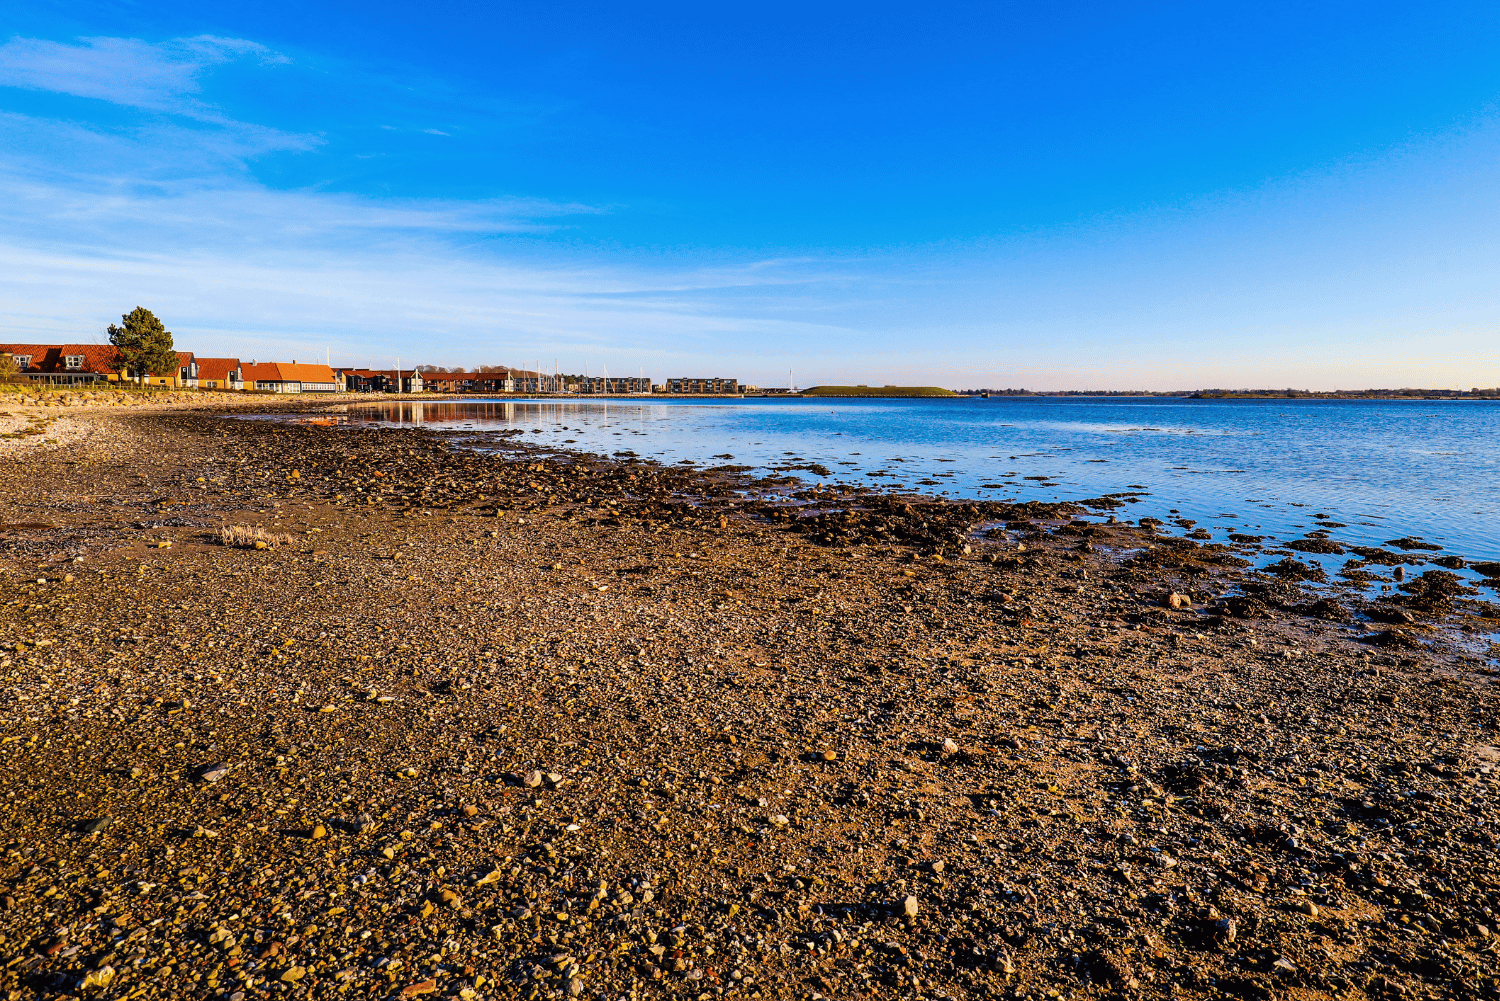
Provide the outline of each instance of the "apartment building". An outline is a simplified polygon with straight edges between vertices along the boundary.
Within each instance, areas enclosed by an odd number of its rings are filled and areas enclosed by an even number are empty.
[[[610,395],[651,393],[652,385],[650,378],[640,377],[587,377],[577,383],[577,392],[584,394],[599,394]]]
[[[667,393],[675,394],[711,395],[728,394],[736,394],[740,392],[738,380],[722,378],[678,378],[667,380]]]
[[[347,391],[366,393],[419,393],[425,390],[425,374],[411,370],[374,370],[349,368],[338,370]]]

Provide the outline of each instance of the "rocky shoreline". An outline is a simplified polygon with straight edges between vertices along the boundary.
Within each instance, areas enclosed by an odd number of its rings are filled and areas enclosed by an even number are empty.
[[[1233,550],[1109,520],[1108,497],[1076,505],[989,505],[816,489],[732,467],[701,471],[535,453],[517,438],[500,454],[473,453],[428,430],[379,431],[170,411],[81,413],[75,438],[0,459],[0,668],[4,673],[0,989],[19,997],[1005,997],[1481,997],[1495,994],[1496,711],[1492,604],[1445,569],[1426,569],[1378,601],[1303,591],[1294,568],[1259,574]]]

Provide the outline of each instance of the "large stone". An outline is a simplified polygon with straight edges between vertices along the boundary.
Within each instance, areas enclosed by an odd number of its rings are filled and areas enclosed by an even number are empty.
[[[230,765],[226,763],[218,763],[205,767],[200,773],[200,779],[205,782],[210,783],[214,783],[228,774],[231,769]]]
[[[102,990],[110,987],[115,975],[114,967],[106,965],[97,969],[87,971],[83,977],[80,986],[85,989],[97,989]]]

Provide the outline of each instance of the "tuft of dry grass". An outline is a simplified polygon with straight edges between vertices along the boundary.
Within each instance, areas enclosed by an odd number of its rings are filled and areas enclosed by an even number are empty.
[[[241,548],[262,549],[270,548],[280,545],[288,545],[294,540],[290,534],[269,532],[260,526],[240,525],[222,526],[219,531],[219,538],[222,544]]]

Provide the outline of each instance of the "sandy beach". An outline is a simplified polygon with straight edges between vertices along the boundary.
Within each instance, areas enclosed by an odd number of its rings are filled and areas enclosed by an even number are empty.
[[[191,407],[4,407],[0,460],[0,624],[3,893],[0,990],[10,997],[905,998],[1464,998],[1496,995],[1497,702],[1487,633],[1500,631],[1495,596],[1420,566],[1383,600],[1332,600],[1285,573],[1258,574],[1228,546],[1203,545],[1109,518],[1108,505],[952,503],[748,480],[743,470],[702,471],[533,454],[519,435],[494,456],[453,449],[438,432],[225,419],[222,404]],[[223,527],[244,525],[248,548],[223,543]],[[312,404],[239,402],[272,413]]]

